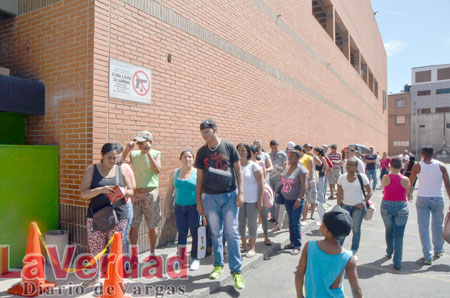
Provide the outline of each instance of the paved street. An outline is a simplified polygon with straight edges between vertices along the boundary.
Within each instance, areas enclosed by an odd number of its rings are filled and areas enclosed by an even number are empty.
[[[358,253],[359,261],[358,273],[364,297],[448,297],[450,292],[450,255],[446,252],[441,259],[434,261],[431,266],[423,266],[417,261],[422,257],[422,253],[417,224],[416,212],[414,203],[409,203],[410,213],[405,233],[403,256],[403,267],[400,272],[394,271],[392,265],[392,261],[385,258],[384,226],[380,215],[379,208],[382,194],[381,190],[377,190],[374,195],[374,201],[377,208],[372,221],[364,221],[362,225],[362,235],[360,248]],[[246,288],[238,293],[230,283],[212,296],[217,298],[222,297],[295,297],[294,273],[299,260],[299,256],[291,256],[288,251],[280,251],[254,269],[245,273],[246,281]],[[315,224],[310,231],[305,231],[302,240],[303,244],[309,240],[322,239],[318,232],[319,226]],[[352,298],[350,286],[347,279],[344,284],[346,296]],[[346,240],[344,246],[349,250],[351,243],[351,238]],[[445,204],[448,210],[448,197]],[[443,247],[449,251],[447,244]]]

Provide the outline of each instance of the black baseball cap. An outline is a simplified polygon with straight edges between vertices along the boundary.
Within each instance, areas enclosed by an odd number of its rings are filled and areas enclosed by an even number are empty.
[[[341,239],[346,237],[351,232],[352,226],[352,219],[348,211],[347,211],[341,207],[336,205],[329,211],[324,214],[323,218],[323,222],[327,228],[336,238]]]
[[[217,126],[214,120],[212,119],[209,119],[202,121],[200,125],[200,130],[206,129],[209,128],[217,128]]]

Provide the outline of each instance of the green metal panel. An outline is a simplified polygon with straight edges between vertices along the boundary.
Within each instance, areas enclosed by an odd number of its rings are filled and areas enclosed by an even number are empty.
[[[48,230],[58,229],[59,204],[59,148],[54,146],[0,145],[0,245],[10,245],[11,267],[16,268],[21,267],[25,252],[29,226],[30,221],[36,221],[43,235]]]
[[[25,115],[16,113],[4,112],[0,112],[0,144],[16,144],[21,145],[25,144]]]

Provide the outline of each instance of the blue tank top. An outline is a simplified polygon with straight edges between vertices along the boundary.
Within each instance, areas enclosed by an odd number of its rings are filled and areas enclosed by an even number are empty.
[[[196,205],[196,185],[197,169],[194,169],[190,178],[185,180],[178,179],[178,174],[179,176],[180,168],[176,172],[173,183],[175,190],[175,200],[176,204],[185,206],[192,205]]]
[[[319,248],[316,241],[310,241],[308,246],[307,259],[307,265],[305,277],[305,284],[306,298],[319,297],[340,297],[345,298],[343,284],[344,276],[342,279],[341,287],[334,289],[330,289],[331,286],[347,264],[352,256],[352,254],[349,250],[337,255],[331,255],[324,252]]]

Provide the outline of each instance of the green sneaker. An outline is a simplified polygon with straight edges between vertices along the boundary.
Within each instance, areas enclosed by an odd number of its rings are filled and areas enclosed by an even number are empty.
[[[213,280],[218,278],[222,275],[223,271],[223,268],[220,266],[215,266],[212,272],[209,276],[209,278]]]
[[[245,281],[243,277],[240,273],[234,273],[234,284],[237,289],[243,289],[245,286]]]

